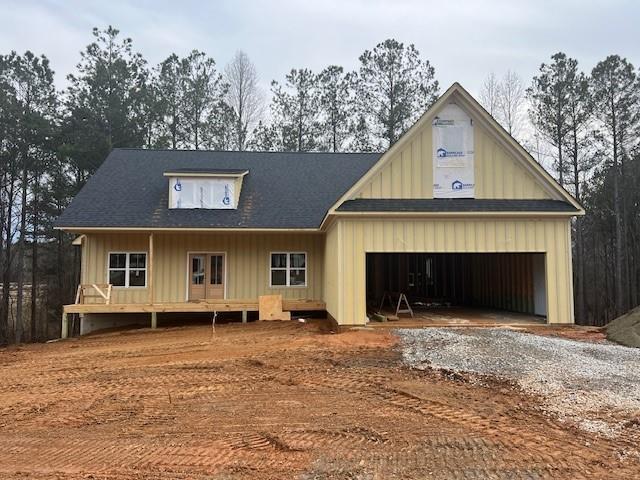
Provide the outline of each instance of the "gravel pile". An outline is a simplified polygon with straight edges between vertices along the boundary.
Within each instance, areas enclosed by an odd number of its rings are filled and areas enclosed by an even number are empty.
[[[403,361],[409,366],[421,369],[430,368],[443,369],[474,374],[494,376],[514,382],[527,393],[538,395],[543,399],[543,409],[563,420],[570,419],[586,430],[614,437],[626,420],[640,417],[640,350],[611,344],[595,344],[501,329],[428,329],[401,329],[396,331],[401,340]]]

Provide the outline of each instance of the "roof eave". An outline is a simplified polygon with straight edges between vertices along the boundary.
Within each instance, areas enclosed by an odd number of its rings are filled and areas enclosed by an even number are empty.
[[[405,218],[410,217],[422,218],[427,217],[467,217],[472,216],[495,217],[528,217],[532,218],[539,217],[571,217],[584,215],[584,212],[558,211],[439,211],[435,212],[405,211],[395,211],[391,212],[387,211],[382,212],[378,211],[341,211],[339,210],[332,213],[333,216],[346,217],[401,217]]]
[[[299,228],[291,227],[263,227],[265,228],[247,227],[149,227],[137,226],[133,227],[119,226],[100,227],[92,226],[55,226],[54,229],[71,233],[113,232],[165,232],[169,233],[192,232],[293,232],[310,233],[319,232],[320,228],[308,227],[303,227]]]

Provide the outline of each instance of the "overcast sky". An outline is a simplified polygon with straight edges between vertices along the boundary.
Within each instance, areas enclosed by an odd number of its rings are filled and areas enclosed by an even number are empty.
[[[91,29],[111,24],[133,39],[134,46],[153,66],[174,52],[181,56],[195,48],[205,51],[222,67],[238,48],[247,52],[254,62],[266,90],[272,79],[282,79],[290,68],[308,67],[317,71],[330,63],[356,70],[361,52],[390,37],[416,45],[423,57],[431,60],[443,90],[456,80],[476,95],[489,70],[501,74],[508,69],[516,70],[528,84],[541,63],[560,50],[578,59],[583,69],[588,71],[600,60],[612,52],[627,57],[637,68],[640,63],[640,1],[539,0],[435,1],[404,0],[388,1],[343,0],[169,1],[0,0],[2,27],[0,31],[0,54],[10,51],[44,53],[51,61],[59,88],[66,86],[65,76],[73,70],[79,59],[79,51],[92,40]]]

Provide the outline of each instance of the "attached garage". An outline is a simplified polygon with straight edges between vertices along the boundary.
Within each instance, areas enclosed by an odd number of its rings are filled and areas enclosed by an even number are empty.
[[[417,317],[432,311],[447,312],[446,308],[453,307],[457,315],[459,308],[495,310],[546,318],[546,284],[544,272],[544,253],[366,253],[366,299],[368,311],[382,311],[395,315],[400,298],[409,303]]]
[[[553,324],[574,323],[571,247],[572,219],[585,213],[578,202],[566,191],[458,84],[454,84],[421,118],[328,212],[322,227],[326,232],[323,291],[328,313],[341,325],[361,325],[368,321],[370,313],[378,308],[386,292],[404,293],[412,305],[442,304],[465,308],[486,308],[537,316]]]

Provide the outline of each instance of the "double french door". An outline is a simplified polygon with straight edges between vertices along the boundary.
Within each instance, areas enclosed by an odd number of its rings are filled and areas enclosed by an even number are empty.
[[[223,299],[225,294],[225,255],[222,253],[191,253],[189,256],[189,300],[218,299]]]

